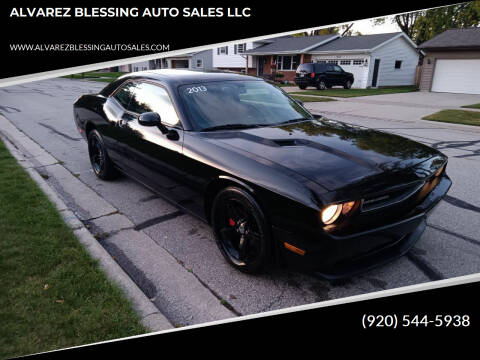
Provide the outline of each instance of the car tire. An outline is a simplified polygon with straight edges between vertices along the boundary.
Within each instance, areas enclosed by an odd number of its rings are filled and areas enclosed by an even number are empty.
[[[97,177],[103,180],[110,180],[115,178],[119,175],[110,159],[106,150],[105,144],[101,135],[96,129],[89,131],[88,138],[88,146],[89,156],[93,171]]]
[[[236,187],[227,187],[217,193],[213,202],[211,211],[212,227],[216,242],[222,254],[231,265],[242,272],[253,274],[261,272],[269,262],[271,257],[272,249],[269,225],[260,207],[253,197],[243,189]]]
[[[349,80],[347,80],[344,85],[344,89],[350,89],[352,85],[352,82]]]
[[[328,87],[327,86],[324,80],[320,79],[317,84],[317,90],[324,90]]]
[[[299,87],[298,85],[299,89],[304,90],[306,89],[306,85],[299,85]]]

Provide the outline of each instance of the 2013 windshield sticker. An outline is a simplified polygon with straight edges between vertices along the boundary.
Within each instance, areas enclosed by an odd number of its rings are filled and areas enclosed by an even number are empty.
[[[206,92],[207,90],[207,88],[206,87],[202,85],[203,86],[191,87],[186,89],[188,93],[189,94],[201,92]]]

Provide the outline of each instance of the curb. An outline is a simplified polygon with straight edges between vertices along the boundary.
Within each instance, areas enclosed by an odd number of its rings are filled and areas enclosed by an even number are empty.
[[[97,260],[101,269],[106,273],[108,279],[112,281],[122,289],[125,295],[141,318],[141,322],[148,330],[157,331],[175,328],[170,322],[159,310],[128,275],[93,236],[74,213],[69,210],[67,206],[36,170],[35,166],[43,166],[58,163],[55,159],[43,149],[20,131],[6,118],[0,114],[0,135],[7,148],[20,165],[24,168],[47,196],[55,205],[65,222],[73,231],[77,238],[93,259]]]

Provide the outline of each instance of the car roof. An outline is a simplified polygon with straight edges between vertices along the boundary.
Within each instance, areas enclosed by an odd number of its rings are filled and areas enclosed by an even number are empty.
[[[182,69],[162,69],[158,70],[151,70],[126,74],[119,79],[132,78],[138,78],[155,80],[160,81],[169,85],[176,86],[184,84],[218,81],[247,80],[257,80],[262,81],[263,79],[256,77],[246,75],[237,73],[221,71],[201,71]]]

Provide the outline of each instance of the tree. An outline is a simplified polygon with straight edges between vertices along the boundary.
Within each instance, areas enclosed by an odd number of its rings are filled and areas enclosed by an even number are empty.
[[[349,24],[342,25],[338,27],[331,27],[320,29],[314,30],[310,32],[304,32],[292,35],[295,37],[304,36],[326,35],[335,34],[337,34],[343,36],[351,36],[353,33],[351,29],[355,23],[351,23]],[[361,35],[358,31],[354,33],[357,35]]]
[[[427,10],[397,15],[392,18],[392,23],[396,23],[398,27],[414,41],[418,44],[428,40],[442,32],[450,28],[463,28],[480,25],[480,0],[468,2]],[[376,25],[385,24],[386,18],[378,18],[371,21]]]

